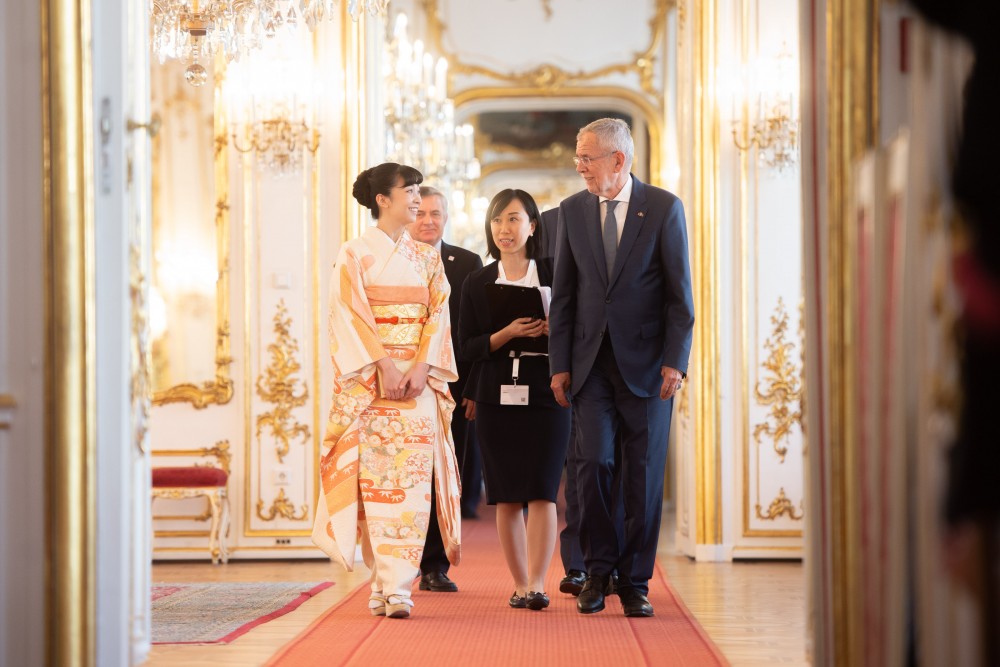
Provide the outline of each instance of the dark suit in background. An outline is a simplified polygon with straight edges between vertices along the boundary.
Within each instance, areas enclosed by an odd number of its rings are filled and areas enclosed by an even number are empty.
[[[552,374],[571,372],[571,395],[577,427],[577,485],[582,514],[581,539],[589,577],[608,579],[617,568],[620,589],[632,589],[645,595],[653,571],[662,507],[663,482],[672,400],[660,400],[662,366],[685,372],[691,347],[694,316],[685,221],[682,203],[676,196],[632,177],[632,192],[610,277],[606,266],[598,196],[584,190],[560,203],[556,253],[557,259],[550,316],[550,361]],[[619,433],[625,509],[624,541],[619,543],[613,509],[616,437]]]
[[[442,242],[440,253],[451,290],[449,305],[452,338],[458,367],[458,381],[449,384],[452,395],[457,404],[453,414],[451,427],[462,484],[461,510],[464,517],[474,515],[480,500],[482,481],[481,458],[474,428],[469,428],[461,402],[471,365],[461,360],[458,322],[460,310],[462,285],[469,274],[483,267],[482,259],[476,253]],[[436,499],[432,497],[432,506],[426,541],[420,567],[422,573],[435,572],[448,573],[449,567],[436,517]]]

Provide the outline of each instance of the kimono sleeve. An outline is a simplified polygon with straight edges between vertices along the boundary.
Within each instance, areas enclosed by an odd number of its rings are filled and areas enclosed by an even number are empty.
[[[360,374],[366,367],[387,356],[386,352],[379,339],[375,319],[366,295],[362,278],[361,263],[353,250],[346,243],[340,250],[331,280],[329,326],[331,356],[338,379],[342,381]]]
[[[428,320],[423,328],[416,358],[416,362],[424,362],[430,365],[429,374],[434,377],[447,382],[455,382],[458,378],[451,333],[449,301],[451,288],[445,275],[443,264],[439,257],[434,264],[429,284]]]

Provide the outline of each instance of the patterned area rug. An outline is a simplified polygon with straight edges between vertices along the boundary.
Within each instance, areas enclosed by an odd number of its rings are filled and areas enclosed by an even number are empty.
[[[152,587],[152,640],[154,644],[204,644],[227,643],[244,634],[254,627],[290,612],[314,595],[332,586],[333,582],[286,582],[274,583],[219,582],[213,583],[183,583],[157,584]]]

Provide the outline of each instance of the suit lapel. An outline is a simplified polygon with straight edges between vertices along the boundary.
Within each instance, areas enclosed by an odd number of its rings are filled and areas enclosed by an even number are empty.
[[[584,199],[583,208],[584,223],[598,270],[607,283],[608,279],[605,255],[603,246],[599,199],[596,195],[590,195]]]
[[[644,184],[633,177],[633,187],[622,235],[617,249],[615,265],[609,283],[609,287],[613,285],[620,275],[622,271],[627,257],[638,236],[647,212],[647,208]]]
[[[454,291],[456,287],[460,289],[461,285],[455,285],[456,280],[455,271],[456,269],[455,254],[451,246],[442,241],[441,246],[440,253],[446,276]]]

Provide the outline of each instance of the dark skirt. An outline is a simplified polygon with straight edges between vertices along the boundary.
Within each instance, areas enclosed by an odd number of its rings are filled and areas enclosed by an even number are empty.
[[[571,421],[571,409],[558,407],[508,406],[477,402],[475,424],[480,445],[488,504],[526,502],[536,500],[556,501],[569,440]]]

